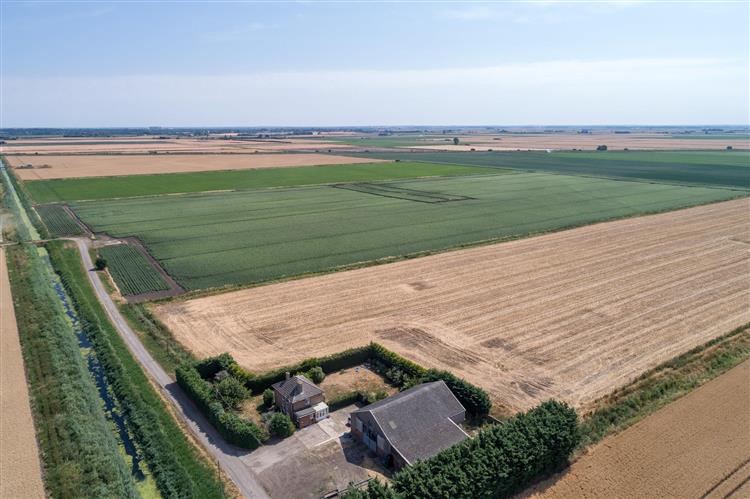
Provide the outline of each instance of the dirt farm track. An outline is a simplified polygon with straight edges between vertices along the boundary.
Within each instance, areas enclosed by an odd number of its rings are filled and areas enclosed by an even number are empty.
[[[258,371],[277,367],[311,356],[328,354],[375,340],[424,366],[447,369],[489,390],[495,401],[511,409],[526,409],[553,396],[581,407],[623,385],[647,369],[750,321],[750,200],[742,199],[674,212],[604,223],[527,239],[451,252],[389,264],[160,305],[154,309],[178,340],[200,357],[230,351],[243,366]]]
[[[531,490],[524,497],[564,499],[606,497],[669,497],[742,498],[750,497],[750,361],[746,361],[723,375],[673,403],[620,434],[605,440],[582,457],[560,476],[554,477]]]

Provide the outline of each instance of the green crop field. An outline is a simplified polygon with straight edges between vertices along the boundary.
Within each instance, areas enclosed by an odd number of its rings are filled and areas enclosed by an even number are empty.
[[[117,237],[136,235],[166,270],[186,288],[193,289],[253,283],[387,258],[445,249],[491,239],[510,238],[631,215],[662,211],[736,197],[745,191],[611,180],[602,178],[521,172],[501,175],[483,175],[389,182],[356,190],[342,186],[316,186],[83,202],[72,205],[81,218],[97,232],[106,232]]]
[[[743,151],[694,152],[652,151],[561,152],[536,152],[405,152],[356,154],[362,156],[385,159],[401,159],[405,161],[418,161],[528,170],[575,175],[591,175],[612,178],[635,179],[656,182],[750,189],[750,153]]]
[[[262,169],[145,175],[26,181],[24,185],[35,201],[41,203],[81,200],[87,200],[197,192],[320,184],[342,182],[364,182],[434,176],[451,176],[487,173],[479,168],[453,165],[400,162],[396,163],[375,163]]]
[[[123,295],[128,296],[169,289],[168,285],[162,277],[145,257],[136,249],[131,246],[123,244],[122,245],[108,246],[100,249],[99,253],[107,262],[107,267],[115,282]]]
[[[35,208],[52,237],[59,237],[80,235],[84,232],[67,211],[60,205],[47,205],[45,206],[38,206]]]

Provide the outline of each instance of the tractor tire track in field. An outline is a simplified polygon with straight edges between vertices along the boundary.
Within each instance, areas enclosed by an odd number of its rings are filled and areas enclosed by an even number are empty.
[[[154,306],[157,316],[171,329],[177,339],[199,357],[229,351],[245,368],[261,371],[376,341],[423,365],[449,370],[488,390],[496,402],[510,409],[526,409],[554,396],[580,407],[626,384],[649,368],[750,321],[750,252],[747,245],[731,241],[750,237],[749,199],[742,199],[673,212],[598,224],[510,242],[457,251],[405,261]]]

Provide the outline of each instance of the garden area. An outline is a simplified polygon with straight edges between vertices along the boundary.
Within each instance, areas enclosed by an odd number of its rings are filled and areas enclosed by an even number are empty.
[[[354,403],[370,404],[387,397],[399,391],[425,382],[442,380],[466,409],[469,420],[483,422],[492,405],[486,392],[446,371],[427,369],[400,356],[376,343],[365,346],[351,349],[324,357],[307,359],[295,365],[282,367],[262,374],[251,373],[240,367],[228,353],[195,362],[187,362],[176,369],[177,381],[211,422],[228,442],[243,448],[254,449],[272,437],[285,438],[294,432],[295,426],[291,419],[275,407],[274,384],[286,379],[288,374],[304,376],[324,392],[325,402],[331,412]]]

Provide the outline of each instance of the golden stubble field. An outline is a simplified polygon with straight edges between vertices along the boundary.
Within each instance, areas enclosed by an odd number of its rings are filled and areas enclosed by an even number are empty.
[[[347,148],[345,144],[327,141],[322,139],[298,138],[244,140],[229,138],[155,138],[151,136],[143,137],[116,137],[66,138],[56,137],[12,140],[0,145],[0,154],[79,154],[83,153],[136,154],[145,154],[151,151],[191,153],[232,153],[277,152],[301,150],[318,150],[323,153],[328,150]]]
[[[702,497],[707,498],[750,497],[750,361],[747,361],[659,411],[618,435],[604,440],[576,462],[562,474],[544,482],[525,494],[524,497],[570,499],[608,497]]]
[[[413,149],[459,151],[469,151],[473,149],[480,151],[491,149],[497,151],[512,150],[567,150],[576,149],[593,150],[599,145],[607,145],[609,149],[658,150],[724,150],[728,145],[736,149],[750,149],[750,141],[741,137],[728,139],[672,138],[659,134],[649,134],[637,133],[627,134],[599,133],[585,134],[565,133],[555,134],[543,134],[459,135],[460,143],[456,145],[442,141],[432,144],[409,147]]]
[[[23,180],[33,180],[151,174],[269,168],[345,164],[355,164],[379,162],[383,160],[311,153],[299,153],[297,154],[272,154],[222,155],[218,154],[184,155],[87,155],[53,156],[11,156],[7,157],[17,176]],[[30,164],[34,168],[18,168]]]
[[[310,357],[329,354],[373,340],[425,366],[446,369],[488,390],[496,402],[511,409],[527,409],[551,397],[566,400],[579,408],[629,382],[645,370],[750,321],[750,200],[743,199],[668,213],[600,224],[511,242],[440,254],[428,257],[155,306],[155,312],[181,343],[200,357],[228,351],[246,368],[259,372]]]
[[[2,445],[0,452],[0,498],[41,498],[45,497],[39,453],[31,411],[24,366],[18,334],[6,264],[4,249],[0,247],[0,392],[0,441]]]

